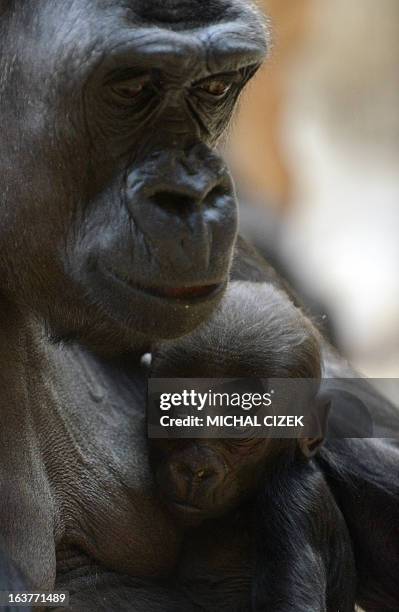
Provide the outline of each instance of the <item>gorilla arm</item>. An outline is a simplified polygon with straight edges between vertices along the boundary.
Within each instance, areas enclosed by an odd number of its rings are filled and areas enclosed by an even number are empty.
[[[323,371],[323,390],[331,400],[327,441],[316,459],[343,515],[353,541],[358,578],[357,600],[367,609],[397,610],[399,598],[399,540],[397,531],[399,523],[399,410],[393,405],[366,380],[360,376],[345,359],[341,357],[320,334],[319,338],[322,349]],[[281,287],[282,283],[273,270],[257,253],[243,241],[239,239],[231,278],[256,282],[272,282]]]

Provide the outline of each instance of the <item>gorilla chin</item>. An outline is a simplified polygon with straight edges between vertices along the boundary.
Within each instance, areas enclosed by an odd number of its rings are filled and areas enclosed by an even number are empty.
[[[168,495],[161,486],[162,496],[162,501],[172,516],[179,521],[180,524],[188,528],[199,526],[206,521],[216,520],[225,515],[232,509],[238,505],[245,497],[244,495],[235,497],[231,495],[231,497],[221,496],[220,503],[213,499],[204,499],[197,505],[189,500],[183,499],[176,499]]]
[[[182,525],[188,528],[198,526],[205,521],[218,518],[219,514],[214,511],[207,511],[203,508],[177,501],[170,500],[166,504],[169,511],[179,522]],[[224,515],[224,508],[220,510],[220,516]]]
[[[227,286],[227,272],[226,278],[201,282],[196,284],[179,287],[166,286],[162,287],[143,286],[124,276],[111,268],[98,267],[90,272],[84,282],[86,296],[106,313],[107,317],[125,329],[128,334],[130,330],[134,335],[141,334],[150,340],[157,339],[171,339],[179,337],[191,332],[210,316],[220,303]]]

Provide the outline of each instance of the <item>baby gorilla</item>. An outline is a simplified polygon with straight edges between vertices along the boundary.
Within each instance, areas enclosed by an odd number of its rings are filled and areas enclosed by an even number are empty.
[[[181,524],[190,529],[244,507],[248,510],[253,534],[255,566],[252,588],[252,610],[272,610],[276,612],[349,612],[354,610],[356,579],[351,544],[346,525],[320,470],[312,459],[323,442],[323,433],[328,407],[318,391],[321,374],[321,361],[318,339],[313,328],[301,311],[290,302],[287,296],[272,285],[234,282],[214,317],[191,335],[164,345],[154,353],[150,376],[158,378],[304,378],[314,380],[308,400],[318,421],[320,434],[313,438],[291,439],[252,438],[244,439],[151,440],[151,461],[162,499]]]

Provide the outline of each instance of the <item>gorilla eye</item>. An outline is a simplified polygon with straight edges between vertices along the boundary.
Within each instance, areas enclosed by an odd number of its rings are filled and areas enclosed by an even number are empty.
[[[215,79],[203,83],[198,86],[201,90],[210,95],[214,97],[220,98],[225,96],[230,91],[232,87],[232,83],[230,83],[220,79]]]
[[[112,84],[112,91],[119,96],[126,99],[133,99],[138,97],[149,85],[150,79],[149,75],[132,78]]]

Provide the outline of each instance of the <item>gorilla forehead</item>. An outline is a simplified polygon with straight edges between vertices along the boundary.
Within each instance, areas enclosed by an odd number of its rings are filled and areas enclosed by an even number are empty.
[[[51,0],[40,0],[40,3],[23,0],[16,0],[8,2],[0,1],[0,10],[11,9],[20,11],[22,7],[25,13],[32,12],[36,13],[44,8],[49,9],[55,8],[64,13],[69,12],[72,18],[78,17],[82,10],[89,9],[93,11],[97,9],[111,11],[126,10],[135,21],[150,24],[169,23],[175,26],[200,25],[210,21],[215,22],[237,18],[242,12],[255,14],[259,18],[259,12],[251,0],[107,0],[65,0],[61,3],[55,3]]]
[[[140,25],[153,25],[167,27],[171,27],[175,30],[188,29],[204,26],[210,23],[214,24],[242,19],[249,27],[253,24],[259,27],[262,17],[252,0],[145,0],[109,0],[109,7],[125,7],[133,22]]]
[[[9,50],[18,44],[22,30],[21,23],[26,31],[25,49],[28,61],[31,54],[31,47],[35,47],[34,57],[38,58],[39,48],[43,47],[43,60],[47,63],[51,57],[55,61],[58,55],[58,49],[64,59],[67,49],[73,49],[87,57],[81,57],[85,63],[95,55],[110,49],[134,38],[135,34],[139,35],[142,28],[146,37],[153,31],[152,38],[160,36],[160,29],[178,31],[201,29],[208,27],[227,27],[226,31],[219,31],[226,47],[230,47],[231,37],[237,45],[240,39],[242,44],[254,44],[263,49],[263,57],[266,53],[270,39],[267,24],[262,19],[260,12],[251,0],[72,0],[65,0],[59,3],[52,0],[29,1],[25,0],[16,0],[4,2],[0,1],[0,11],[5,11],[0,22],[0,45],[4,34],[8,32],[7,42],[3,42]],[[16,18],[6,20],[6,15]],[[20,56],[23,49],[19,48]]]

